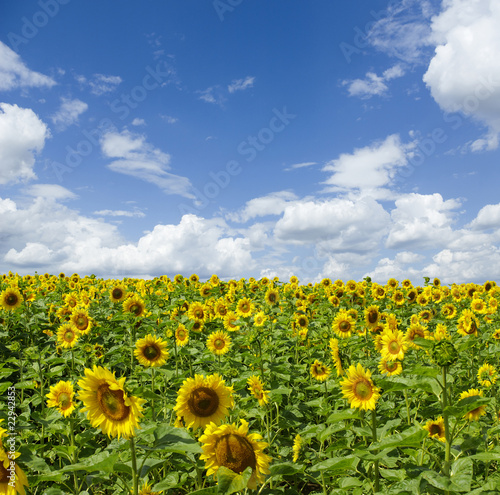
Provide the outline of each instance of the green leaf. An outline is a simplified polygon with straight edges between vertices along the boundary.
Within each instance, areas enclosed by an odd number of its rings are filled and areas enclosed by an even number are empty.
[[[179,475],[177,472],[173,472],[166,475],[166,477],[161,481],[155,485],[153,487],[153,491],[167,490],[168,489],[173,488],[177,486],[179,482]]]
[[[271,473],[271,476],[286,475],[292,475],[303,470],[303,465],[290,462],[285,462],[277,464],[272,464],[270,469]]]
[[[343,470],[355,469],[360,460],[356,456],[350,455],[351,456],[339,457],[335,457],[327,459],[312,466],[309,470],[310,472],[323,471]]]
[[[83,470],[88,472],[101,471],[107,473],[112,472],[119,455],[118,451],[112,454],[108,451],[104,451],[91,456],[85,459],[81,462],[63,467],[59,472],[63,473],[66,472],[71,472]]]
[[[160,425],[155,429],[154,434],[155,440],[152,447],[142,446],[145,450],[161,450],[165,452],[169,452],[184,453],[188,452],[193,453],[202,453],[202,449],[198,442],[195,441],[186,430],[167,425]]]
[[[452,463],[451,470],[451,479],[454,484],[460,487],[465,491],[469,492],[470,490],[473,474],[473,461],[469,458],[460,458]]]
[[[469,459],[473,459],[481,461],[500,461],[500,451],[498,450],[494,450],[496,451],[492,451],[484,452],[469,456]]]
[[[492,401],[490,398],[474,396],[468,397],[459,401],[456,406],[449,406],[445,408],[445,412],[450,416],[458,418],[462,418],[465,414],[475,409],[488,404]]]
[[[217,491],[218,494],[229,495],[245,489],[252,474],[252,469],[249,465],[242,474],[238,474],[223,466],[221,466],[217,471],[217,482],[218,480]]]
[[[385,449],[401,447],[416,447],[420,446],[421,442],[429,433],[420,426],[415,426],[410,428],[399,434],[393,434],[383,439],[382,441],[375,443],[368,447],[369,451],[380,449]]]
[[[327,419],[326,422],[329,423],[333,423],[338,422],[349,419],[358,419],[359,417],[359,411],[356,409],[348,409],[341,411],[332,413]]]
[[[402,481],[405,479],[406,475],[404,469],[386,469],[381,467],[380,466],[379,471],[382,477],[390,481]]]

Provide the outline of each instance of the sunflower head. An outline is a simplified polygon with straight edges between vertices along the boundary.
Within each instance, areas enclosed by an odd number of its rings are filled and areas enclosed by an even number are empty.
[[[23,299],[21,292],[15,287],[9,287],[3,291],[0,295],[0,306],[9,311],[12,311],[20,307]]]
[[[479,417],[486,414],[486,406],[482,405],[466,413],[463,417],[471,421],[478,421]],[[461,400],[471,397],[479,398],[483,396],[483,391],[476,389],[469,389],[469,390],[462,392],[459,398]]]
[[[429,436],[438,440],[442,442],[446,442],[445,435],[445,429],[444,418],[441,416],[434,420],[430,420],[422,427],[429,432]]]
[[[66,381],[60,381],[55,385],[50,387],[50,393],[46,395],[47,399],[47,406],[57,408],[60,413],[65,417],[69,416],[75,408],[73,383]]]
[[[432,348],[431,355],[434,361],[440,366],[449,366],[457,361],[458,357],[458,352],[452,342],[448,340],[439,340],[434,343]]]
[[[147,367],[160,367],[165,363],[169,355],[168,351],[166,348],[168,344],[159,337],[150,334],[142,339],[139,339],[136,343],[136,349],[134,350],[134,354],[137,358],[140,364]]]
[[[110,291],[110,298],[112,302],[121,302],[126,298],[127,294],[126,288],[122,285],[120,284],[116,284],[118,285],[114,285]]]
[[[125,313],[129,313],[134,317],[139,317],[144,316],[146,312],[146,308],[144,302],[138,295],[133,295],[124,300],[123,305],[123,310]]]
[[[226,332],[222,331],[217,331],[210,334],[207,340],[207,348],[215,355],[220,356],[226,354],[229,350],[231,346],[232,342],[230,336]]]
[[[327,379],[331,373],[331,369],[327,366],[318,360],[316,359],[310,368],[310,372],[313,377],[314,378],[318,381],[322,382],[326,380],[328,380]]]
[[[57,331],[57,343],[62,347],[68,349],[74,347],[79,337],[79,333],[75,327],[70,323],[65,323],[59,327]]]
[[[375,410],[377,400],[380,396],[379,390],[374,384],[371,378],[371,374],[369,370],[365,370],[359,362],[357,366],[351,365],[347,373],[347,375],[341,383],[342,393],[349,402],[352,408],[359,408],[365,410]]]

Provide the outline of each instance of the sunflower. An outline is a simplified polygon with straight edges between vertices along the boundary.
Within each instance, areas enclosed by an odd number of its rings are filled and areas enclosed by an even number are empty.
[[[77,307],[73,309],[70,319],[70,324],[72,324],[77,331],[82,335],[88,334],[93,326],[93,322],[89,316],[87,310],[81,306],[77,306]]]
[[[223,324],[225,329],[229,331],[236,331],[240,328],[236,323],[238,319],[238,316],[232,311],[228,311],[226,315],[223,320]]]
[[[430,336],[428,330],[419,324],[411,324],[405,333],[405,337],[407,344],[411,347],[417,349],[421,349],[418,345],[413,342],[416,337],[426,339]]]
[[[441,314],[447,319],[452,319],[456,316],[457,312],[455,305],[451,303],[447,303],[442,306],[441,310]]]
[[[323,363],[316,359],[313,363],[310,368],[310,372],[313,377],[318,381],[322,382],[327,380],[331,373],[331,368]]]
[[[380,318],[379,307],[376,305],[372,305],[364,309],[364,316],[366,324],[371,328],[375,327],[378,323]]]
[[[206,283],[200,286],[199,293],[203,298],[207,298],[211,295],[212,287],[210,284]]]
[[[233,392],[233,388],[226,386],[224,381],[217,373],[206,377],[196,374],[194,378],[187,378],[183,383],[178,392],[176,403],[174,407],[178,418],[182,417],[187,428],[191,428],[196,429],[207,425],[212,422],[216,424],[220,424],[227,414],[229,409],[234,407]]]
[[[393,376],[398,375],[402,373],[402,364],[398,361],[388,361],[384,359],[381,359],[378,366],[380,373],[385,374],[389,376]]]
[[[219,468],[223,466],[238,474],[242,473],[248,467],[252,467],[252,474],[248,482],[248,488],[257,489],[257,483],[264,483],[265,474],[270,474],[269,467],[271,458],[262,451],[269,445],[262,441],[262,435],[254,433],[248,434],[248,422],[241,419],[241,427],[234,424],[227,424],[218,426],[214,423],[210,423],[199,440],[202,444],[203,453],[199,458],[205,461],[208,476],[212,474],[216,476]]]
[[[194,320],[190,328],[192,330],[199,333],[203,331],[204,325],[205,324],[201,321]]]
[[[57,341],[60,346],[64,348],[71,348],[75,346],[77,341],[78,341],[79,335],[78,331],[69,323],[65,323],[59,327],[57,331]]]
[[[333,295],[328,298],[328,299],[332,306],[337,307],[340,305],[340,300],[338,296],[337,295]]]
[[[294,318],[294,320],[297,326],[301,328],[307,328],[309,323],[309,321],[306,315],[302,314],[296,314]]]
[[[4,309],[12,311],[20,307],[23,300],[21,292],[15,287],[9,287],[3,291],[0,295],[0,304]]]
[[[187,314],[189,318],[195,321],[202,322],[206,321],[207,317],[207,310],[205,305],[199,302],[195,301],[190,306]]]
[[[267,316],[265,315],[263,311],[259,311],[259,312],[255,314],[253,319],[254,325],[258,327],[262,327],[267,320]]]
[[[420,311],[418,315],[420,320],[421,320],[427,323],[430,322],[434,315],[432,311],[428,309],[427,309]]]
[[[85,376],[78,383],[81,389],[78,396],[85,406],[81,411],[87,413],[87,417],[93,427],[101,429],[108,437],[115,436],[127,438],[135,435],[135,428],[139,428],[139,420],[143,415],[142,411],[143,399],[127,395],[124,389],[125,376],[117,380],[114,374],[106,368],[94,366],[93,370],[85,369]]]
[[[350,337],[355,330],[355,322],[351,316],[345,310],[341,309],[338,313],[333,321],[332,326],[333,330],[339,337],[344,338]]]
[[[429,432],[429,436],[438,440],[442,442],[446,442],[445,435],[445,426],[443,417],[439,416],[436,420],[431,420],[427,421],[427,422],[423,428]]]
[[[393,289],[395,289],[397,288],[399,284],[398,280],[394,278],[390,278],[387,282],[387,286]]]
[[[495,383],[497,379],[497,373],[496,369],[492,365],[485,363],[479,368],[477,376],[479,383],[485,387],[489,387]]]
[[[222,318],[227,314],[228,310],[226,302],[222,299],[218,299],[215,303],[214,310],[217,317]]]
[[[457,333],[463,336],[471,335],[478,336],[479,322],[472,310],[465,309],[461,312],[461,316],[458,318]]]
[[[48,398],[47,403],[47,407],[55,407],[65,417],[69,416],[72,413],[76,406],[74,400],[74,391],[73,384],[68,381],[60,381],[55,385],[50,387],[50,392],[45,396]]]
[[[189,339],[189,332],[187,328],[182,324],[179,324],[175,332],[176,345],[179,347],[183,347],[184,346],[188,343]]]
[[[495,340],[500,340],[500,329],[496,329],[492,336]]]
[[[127,296],[127,292],[125,286],[121,284],[115,284],[110,291],[110,298],[112,302],[122,302]]]
[[[441,323],[437,324],[437,325],[433,335],[434,340],[438,341],[445,340],[451,340],[451,336],[449,334],[445,325]]]
[[[231,338],[226,332],[222,331],[217,331],[211,333],[208,338],[206,344],[211,353],[215,355],[220,356],[226,354],[229,350],[232,344]]]
[[[331,338],[329,342],[330,350],[332,359],[337,372],[337,376],[340,376],[344,374],[344,369],[342,361],[338,343],[338,339]]]
[[[127,313],[131,313],[136,317],[144,316],[146,313],[146,309],[144,301],[140,297],[136,295],[132,295],[125,299],[123,303],[123,312]]]
[[[358,362],[357,366],[351,365],[347,371],[347,375],[341,383],[342,393],[349,402],[351,408],[359,408],[365,410],[374,410],[376,406],[376,402],[380,395],[379,390],[374,384],[371,378],[371,372],[368,370],[365,371],[362,365]]]
[[[248,387],[253,396],[257,399],[260,406],[263,406],[268,403],[268,399],[269,391],[264,390],[264,386],[259,377],[253,374],[247,381]]]
[[[138,492],[138,495],[159,495],[164,492],[163,491],[155,492],[157,491],[152,491],[152,487],[151,486],[148,482],[144,482]]]
[[[395,290],[393,293],[391,298],[394,303],[399,306],[403,305],[405,302],[405,294],[400,290]]]
[[[302,437],[298,434],[297,434],[294,439],[293,446],[293,462],[297,462],[303,442]]]
[[[146,367],[160,367],[165,363],[169,356],[168,350],[166,349],[167,343],[159,337],[149,334],[136,342],[136,349],[134,350],[134,354],[137,358],[140,364]]]
[[[476,408],[470,411],[463,416],[470,421],[477,421],[481,415],[486,414],[486,406],[484,405]],[[469,390],[462,392],[459,398],[459,400],[465,399],[469,397],[483,397],[483,391],[476,389],[469,389]]]
[[[381,344],[380,352],[383,360],[389,361],[402,360],[404,359],[404,355],[408,347],[403,332],[399,330],[391,331],[385,330],[380,337],[380,346]]]
[[[266,292],[265,297],[265,302],[270,305],[274,305],[278,303],[279,301],[279,292],[278,290],[273,288],[269,288]]]
[[[14,495],[17,493],[25,495],[25,489],[28,485],[28,480],[26,475],[15,460],[21,455],[19,452],[12,452],[10,449],[7,453],[0,444],[0,494],[10,495]]]
[[[236,314],[241,317],[244,317],[251,316],[254,309],[254,305],[249,298],[243,298],[238,301],[236,309]]]
[[[485,314],[487,311],[487,306],[485,301],[479,298],[474,298],[471,302],[470,306],[472,311],[479,314]]]
[[[68,306],[72,308],[76,307],[78,305],[78,301],[77,296],[73,293],[69,293],[71,294],[66,294],[64,297],[64,303]]]

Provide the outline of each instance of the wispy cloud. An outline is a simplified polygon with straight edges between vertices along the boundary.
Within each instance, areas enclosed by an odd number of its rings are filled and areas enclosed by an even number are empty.
[[[289,171],[297,169],[309,167],[313,165],[316,165],[317,162],[300,162],[302,163],[298,163],[291,165],[291,166],[284,169],[284,171]]]
[[[139,210],[130,211],[122,210],[112,210],[106,209],[108,210],[102,210],[94,211],[94,215],[102,216],[121,217],[133,217],[140,218],[145,217],[145,213]]]
[[[77,122],[80,115],[88,109],[88,104],[78,99],[70,99],[62,97],[61,100],[61,105],[57,112],[50,117],[53,122],[59,130],[63,130]]]
[[[122,78],[119,76],[98,74],[94,74],[90,79],[82,75],[76,75],[75,78],[79,83],[90,88],[91,93],[98,96],[114,91],[118,85],[122,82]]]
[[[229,93],[233,93],[237,91],[240,91],[253,87],[254,82],[256,77],[248,76],[246,78],[242,79],[238,79],[234,80],[229,84],[227,88],[229,92]]]
[[[383,72],[382,77],[373,72],[367,72],[365,79],[343,80],[342,85],[348,87],[349,96],[355,96],[363,99],[367,99],[373,96],[380,96],[386,94],[389,88],[386,83],[388,81],[403,76],[405,72],[401,65],[397,64]]]

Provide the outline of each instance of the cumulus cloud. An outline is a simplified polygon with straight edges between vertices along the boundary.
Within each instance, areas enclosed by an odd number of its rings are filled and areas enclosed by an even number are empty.
[[[79,197],[71,191],[64,187],[60,185],[54,184],[34,184],[25,189],[24,192],[29,195],[38,198],[43,198],[51,200],[58,201],[71,200]]]
[[[352,195],[371,196],[377,199],[390,198],[394,196],[389,188],[393,183],[398,171],[407,165],[409,153],[414,147],[414,143],[403,144],[398,135],[389,135],[383,142],[376,142],[371,145],[356,150],[350,154],[342,154],[336,159],[329,162],[323,167],[323,171],[334,173],[323,183],[327,185],[324,192],[348,193]]]
[[[110,170],[137,178],[156,185],[167,194],[176,194],[191,199],[196,198],[190,191],[192,186],[188,178],[170,173],[170,155],[147,143],[145,136],[133,134],[126,130],[120,133],[111,132],[104,135],[101,141],[102,151],[106,157],[115,159],[107,166]]]
[[[497,61],[497,55],[500,50],[500,4],[495,0],[479,0],[472,2],[465,0],[448,0],[444,5],[444,10],[432,21],[432,39],[436,46],[435,53],[423,78],[434,99],[445,112],[460,112],[488,126],[488,134],[472,143],[471,151],[491,150],[498,147],[498,137],[500,133],[500,67]]]
[[[383,72],[382,77],[373,72],[367,72],[364,79],[345,80],[341,82],[343,86],[348,86],[349,96],[355,96],[363,99],[367,99],[373,96],[381,96],[386,94],[389,88],[386,83],[392,79],[404,76],[404,70],[400,64],[397,64]]]
[[[50,135],[46,125],[31,109],[27,109],[5,103],[0,103],[0,184],[13,183],[35,179],[36,175],[34,171],[35,155],[42,151],[46,140]]]
[[[70,99],[62,97],[61,100],[61,105],[55,114],[51,116],[51,120],[59,130],[63,130],[77,122],[80,115],[88,110],[88,104],[78,99]]]
[[[477,217],[467,226],[474,230],[481,230],[496,229],[500,229],[500,203],[492,205],[493,204],[486,205],[479,211]]]
[[[0,91],[10,90],[18,88],[37,87],[52,87],[57,83],[51,78],[43,74],[30,70],[21,59],[20,56],[4,43],[0,41]]]

